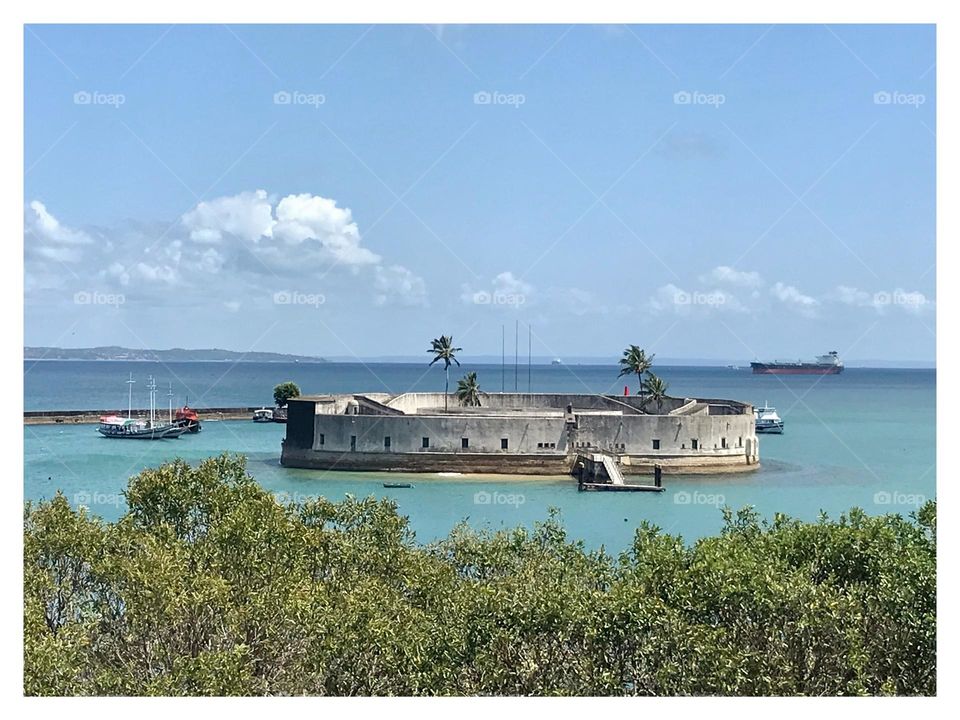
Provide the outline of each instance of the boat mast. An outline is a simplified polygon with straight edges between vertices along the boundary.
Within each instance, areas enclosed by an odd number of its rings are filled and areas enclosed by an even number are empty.
[[[132,377],[132,372],[130,372],[129,378],[127,382],[128,386],[128,419],[132,419],[132,387],[135,382]]]
[[[148,379],[149,398],[150,398],[149,404],[150,420],[151,427],[154,423],[155,413],[155,396],[156,384],[152,374]]]
[[[172,382],[173,381],[169,382],[168,397],[168,409],[169,421],[171,424],[173,420],[172,407],[172,399],[173,395],[172,390]]]

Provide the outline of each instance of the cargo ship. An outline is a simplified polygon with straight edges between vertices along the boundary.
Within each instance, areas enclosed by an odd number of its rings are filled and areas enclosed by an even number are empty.
[[[818,356],[814,362],[793,361],[776,361],[768,363],[760,362],[751,362],[751,369],[754,374],[794,374],[827,375],[839,374],[843,371],[844,365],[836,350],[826,354]]]

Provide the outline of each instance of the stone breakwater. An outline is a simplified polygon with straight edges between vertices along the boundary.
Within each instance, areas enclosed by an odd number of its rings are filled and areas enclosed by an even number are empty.
[[[101,416],[114,415],[126,417],[127,410],[107,409],[105,410],[61,410],[39,411],[24,411],[24,425],[69,424],[98,424]],[[261,406],[248,407],[200,408],[194,408],[197,412],[201,423],[205,421],[230,420],[250,420],[253,412]],[[138,418],[146,418],[150,414],[148,409],[134,409],[132,415]],[[155,412],[160,419],[167,418],[167,409],[159,409]]]

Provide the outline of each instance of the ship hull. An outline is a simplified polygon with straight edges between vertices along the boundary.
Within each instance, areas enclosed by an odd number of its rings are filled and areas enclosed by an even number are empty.
[[[785,366],[769,364],[753,363],[751,366],[753,374],[801,375],[831,375],[840,374],[843,370],[843,366],[827,365],[807,365]]]

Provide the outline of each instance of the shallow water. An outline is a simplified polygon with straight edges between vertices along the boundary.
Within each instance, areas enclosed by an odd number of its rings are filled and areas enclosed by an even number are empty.
[[[662,367],[658,371],[671,385],[671,394],[734,399],[776,406],[786,425],[784,436],[760,435],[761,468],[749,473],[677,477],[665,476],[666,493],[578,493],[573,478],[517,478],[326,472],[281,468],[278,459],[285,426],[236,421],[206,422],[201,433],[163,441],[124,442],[100,437],[91,425],[25,426],[25,499],[50,498],[59,488],[72,500],[111,520],[124,512],[121,493],[131,475],[177,456],[192,462],[224,451],[245,453],[251,473],[263,487],[291,500],[320,494],[335,499],[347,495],[393,497],[422,542],[444,536],[457,522],[496,528],[532,523],[545,517],[550,507],[558,508],[570,536],[619,552],[629,544],[638,523],[645,519],[690,540],[716,532],[722,525],[720,507],[753,505],[766,516],[778,511],[812,521],[822,509],[834,516],[856,505],[871,513],[912,512],[922,499],[935,497],[936,371],[849,369],[840,376],[757,376],[724,368]],[[187,391],[198,406],[254,405],[270,402],[273,384],[293,378],[305,392],[437,390],[443,373],[417,364],[242,365],[187,363],[178,364],[25,362],[25,406],[30,409],[126,407],[126,373],[142,379],[152,372],[164,388],[169,377],[180,400]],[[533,391],[622,392],[624,380],[616,378],[616,369],[604,366],[535,366],[530,376]],[[484,389],[500,390],[499,366],[463,367],[459,371],[477,370]],[[413,482],[410,489],[384,489],[383,481]],[[525,367],[518,378],[521,391],[526,389]]]

